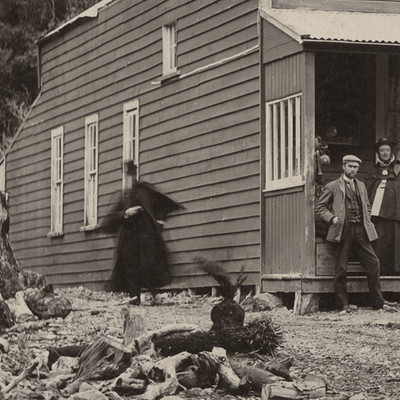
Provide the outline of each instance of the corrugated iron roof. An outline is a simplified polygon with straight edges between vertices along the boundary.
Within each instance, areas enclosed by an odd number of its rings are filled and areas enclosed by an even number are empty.
[[[295,39],[300,43],[307,41],[323,41],[371,43],[380,44],[400,44],[400,14],[352,12],[282,9],[260,8],[261,16]]]

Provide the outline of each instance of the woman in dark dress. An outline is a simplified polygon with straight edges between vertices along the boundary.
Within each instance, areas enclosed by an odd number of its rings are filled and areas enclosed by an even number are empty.
[[[112,277],[113,290],[127,293],[132,297],[137,296],[136,304],[140,304],[140,294],[141,288],[148,288],[154,297],[156,290],[170,283],[171,279],[168,268],[168,257],[166,247],[162,235],[162,226],[169,213],[182,207],[149,184],[135,180],[136,172],[136,166],[130,161],[126,166],[128,172],[133,178],[132,188],[123,192],[120,198],[103,221],[102,226],[108,233],[119,233],[116,262]]]
[[[381,270],[381,275],[395,275],[400,273],[400,179],[398,175],[400,171],[400,164],[396,159],[394,153],[396,143],[393,142],[386,138],[380,138],[373,148],[378,156],[378,161],[376,165],[376,173],[369,189],[369,198],[371,206],[371,216],[378,234],[378,239],[372,243],[375,251],[380,260]]]

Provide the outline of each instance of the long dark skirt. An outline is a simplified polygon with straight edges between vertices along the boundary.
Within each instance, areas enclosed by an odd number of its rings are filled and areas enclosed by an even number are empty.
[[[113,282],[113,289],[116,291],[122,291],[131,294],[136,295],[138,289],[142,288],[153,289],[161,288],[171,282],[168,267],[168,258],[165,244],[162,238],[161,233],[153,219],[144,211],[131,217],[122,228],[120,233],[117,254],[117,259],[112,278]]]
[[[380,261],[381,271],[381,275],[400,275],[400,221],[393,220],[376,217],[373,217],[373,221],[379,238],[372,243],[374,250]]]

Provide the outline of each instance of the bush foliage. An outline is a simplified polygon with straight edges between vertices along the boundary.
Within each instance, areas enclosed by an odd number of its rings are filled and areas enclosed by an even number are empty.
[[[4,151],[20,125],[38,93],[37,68],[37,56],[36,41],[44,34],[98,2],[100,0],[0,0],[0,149]]]

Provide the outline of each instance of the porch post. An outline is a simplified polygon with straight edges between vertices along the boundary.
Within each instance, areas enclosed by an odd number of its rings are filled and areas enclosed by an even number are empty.
[[[314,163],[315,141],[315,55],[311,52],[304,52],[302,65],[305,69],[302,71],[303,111],[304,149],[305,153],[304,157],[305,167],[305,237],[305,246],[303,274],[306,276],[315,276],[315,220],[314,213],[315,191],[315,168]]]

